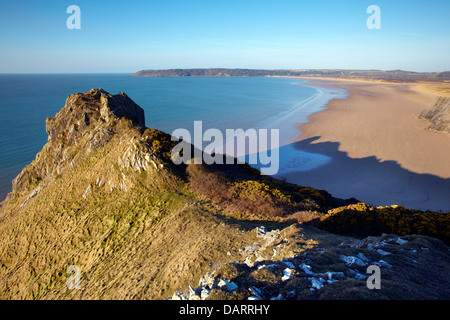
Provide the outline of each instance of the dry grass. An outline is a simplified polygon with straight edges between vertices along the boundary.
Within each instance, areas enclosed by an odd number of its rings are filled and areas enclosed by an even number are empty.
[[[311,223],[319,217],[319,213],[343,204],[325,192],[268,179],[257,179],[253,170],[247,166],[223,166],[219,168],[196,165],[177,167],[168,162],[171,141],[168,136],[156,130],[143,130],[122,119],[115,122],[107,143],[97,148],[83,148],[92,136],[80,134],[78,144],[63,149],[64,141],[49,142],[35,160],[24,172],[22,183],[15,186],[14,191],[3,204],[0,215],[0,299],[164,299],[170,297],[174,292],[196,284],[201,275],[222,267],[221,272],[228,277],[242,278],[249,283],[276,288],[280,270],[244,273],[240,270],[226,267],[228,262],[245,260],[239,250],[262,240],[252,230],[262,224],[271,229],[283,229],[280,239],[260,252],[263,259],[273,259],[275,247],[279,252],[275,258],[281,260],[296,254],[307,254],[318,245],[327,249],[329,255],[316,256],[317,263],[311,263],[316,270],[331,266],[340,267],[335,262],[339,251],[338,244],[349,237],[336,235],[307,226],[301,226],[293,222]],[[69,275],[65,272],[71,264],[81,268],[81,290],[70,290],[65,286]],[[444,252],[439,243],[435,242],[427,259],[437,256],[443,261],[430,273],[435,277],[447,262],[440,252]],[[248,292],[239,291],[228,296],[216,291],[217,298],[246,299]],[[136,167],[142,160],[154,155],[154,163],[145,170]],[[131,155],[134,165],[122,166],[124,157],[131,148],[137,152]],[[55,169],[47,175],[35,173],[45,173],[48,168]],[[431,245],[426,241],[417,245]],[[418,278],[427,267],[417,273]],[[142,153],[140,159],[136,158],[137,153]],[[298,283],[300,290],[304,284]]]
[[[446,97],[450,97],[450,81],[447,81],[443,82],[422,82],[416,86],[415,87],[420,90],[436,94],[442,96]]]
[[[28,187],[24,193],[17,193],[14,200],[6,202],[1,211],[8,217],[0,223],[1,250],[0,255],[0,298],[5,299],[156,299],[165,298],[195,280],[215,264],[227,262],[236,257],[227,255],[227,251],[247,246],[255,238],[254,234],[240,231],[238,226],[224,224],[222,220],[203,207],[180,179],[169,170],[158,170],[152,167],[145,171],[124,170],[117,165],[117,161],[128,149],[130,139],[139,133],[130,129],[116,136],[103,148],[79,161],[73,169],[67,170],[45,182],[31,179],[29,186],[46,184],[36,197],[29,199],[21,209],[30,191]],[[79,265],[82,273],[82,290],[68,290],[66,286],[68,265]]]

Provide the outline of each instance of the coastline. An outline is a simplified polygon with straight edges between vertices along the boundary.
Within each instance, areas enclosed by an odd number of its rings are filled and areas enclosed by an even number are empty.
[[[344,99],[332,99],[320,110],[311,114],[307,121],[297,126],[298,137],[292,145],[296,150],[324,156],[330,160],[311,170],[293,170],[281,173],[286,181],[326,190],[335,196],[342,198],[355,198],[373,205],[401,205],[422,210],[437,210],[450,211],[450,201],[447,196],[450,189],[450,135],[424,130],[429,121],[418,119],[420,112],[432,101],[436,94],[416,89],[414,84],[386,83],[348,79],[323,79],[297,78],[308,80],[304,85],[347,90],[348,96]]]
[[[320,112],[326,108],[327,104],[336,99],[345,99],[349,96],[346,89],[305,82],[296,82],[291,84],[313,88],[316,92],[314,95],[299,103],[290,109],[278,115],[259,124],[255,129],[279,129],[279,142],[278,153],[279,169],[275,177],[286,180],[286,175],[294,171],[308,171],[321,166],[329,162],[331,158],[325,155],[318,154],[300,150],[294,147],[299,135],[298,126],[308,122],[311,115]],[[241,161],[246,162],[249,155],[249,151],[247,147],[246,149],[239,150],[234,154]],[[274,149],[268,145],[266,147],[258,145],[258,153],[264,153],[269,149]],[[251,165],[261,171],[261,165],[259,162]],[[228,151],[228,144],[223,147]]]
[[[348,91],[342,88],[328,87],[319,85],[306,82],[307,83],[295,83],[294,85],[304,86],[314,88],[317,92],[314,96],[301,103],[287,112],[279,116],[275,119],[270,120],[260,125],[260,127],[269,128],[283,128],[280,131],[280,147],[293,143],[298,139],[298,126],[309,121],[311,115],[324,110],[331,101],[337,99],[346,99],[348,96]]]

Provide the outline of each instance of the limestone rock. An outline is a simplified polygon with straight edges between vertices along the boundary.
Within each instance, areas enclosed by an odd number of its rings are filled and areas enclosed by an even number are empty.
[[[88,92],[73,94],[67,98],[64,106],[55,116],[46,119],[46,130],[48,134],[48,142],[30,165],[24,168],[20,174],[13,180],[12,193],[27,189],[31,185],[35,187],[40,183],[47,180],[55,174],[59,175],[68,168],[72,168],[85,157],[105,146],[120,129],[117,124],[124,119],[130,121],[132,126],[145,127],[145,118],[143,109],[136,104],[124,93],[112,95],[102,89],[93,89]],[[144,167],[151,163],[151,158],[145,161],[137,164]],[[150,157],[146,154],[142,154],[145,159]]]
[[[450,133],[450,97],[445,97],[439,96],[429,105],[428,105],[420,115],[420,118],[426,119],[431,122],[427,129],[429,130],[447,133]]]

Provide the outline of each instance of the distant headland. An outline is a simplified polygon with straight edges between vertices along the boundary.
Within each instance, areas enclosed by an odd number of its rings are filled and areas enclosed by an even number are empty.
[[[155,70],[142,70],[130,75],[134,77],[271,77],[329,77],[334,78],[357,79],[378,80],[400,82],[433,81],[439,81],[450,80],[450,71],[440,72],[433,72],[425,73],[397,70],[384,71],[380,70],[354,70],[332,69],[296,69],[290,70],[278,69],[274,70],[260,69],[248,69],[206,68],[195,68],[193,69],[177,69]]]

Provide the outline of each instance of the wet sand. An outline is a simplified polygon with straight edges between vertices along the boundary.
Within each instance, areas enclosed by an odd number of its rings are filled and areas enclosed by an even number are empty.
[[[450,135],[425,130],[429,121],[417,119],[425,106],[433,101],[434,94],[415,89],[414,85],[382,83],[354,80],[314,79],[305,84],[313,86],[343,88],[349,92],[348,99],[335,99],[329,102],[324,110],[311,115],[308,122],[299,125],[300,135],[294,145],[298,150],[325,155],[333,159],[328,163],[311,171],[291,172],[285,177],[287,181],[326,190],[339,198],[355,198],[373,205],[403,205],[411,208],[450,211]]]

